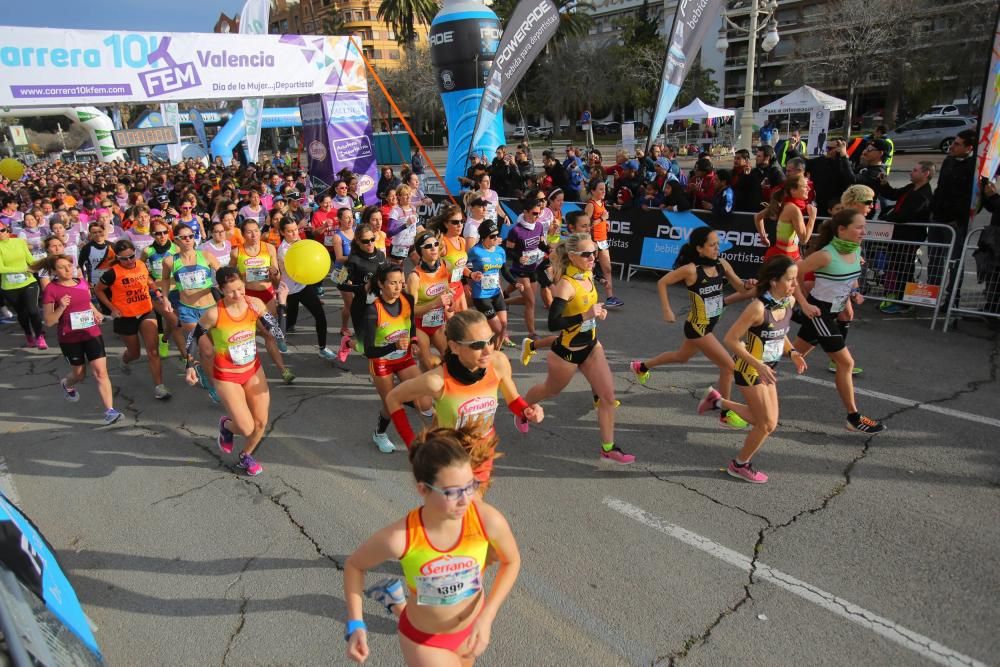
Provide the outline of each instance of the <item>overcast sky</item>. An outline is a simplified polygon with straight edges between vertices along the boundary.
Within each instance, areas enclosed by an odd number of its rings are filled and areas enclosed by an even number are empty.
[[[0,25],[62,28],[184,32],[211,32],[220,13],[224,12],[230,16],[239,13],[244,0],[5,0],[0,15]]]

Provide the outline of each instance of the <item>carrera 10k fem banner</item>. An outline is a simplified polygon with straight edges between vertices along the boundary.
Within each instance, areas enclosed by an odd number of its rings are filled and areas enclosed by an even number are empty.
[[[8,27],[0,27],[0,106],[38,106],[153,102],[299,95],[335,91],[367,91],[363,67],[346,67],[349,37],[136,32]]]

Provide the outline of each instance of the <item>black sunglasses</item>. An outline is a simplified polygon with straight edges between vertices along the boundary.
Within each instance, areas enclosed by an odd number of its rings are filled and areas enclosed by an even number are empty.
[[[578,252],[571,253],[581,257],[588,258],[593,258],[597,255],[597,251],[582,251]]]
[[[874,202],[873,200],[860,200],[860,203],[865,205],[868,206],[872,206]]]
[[[373,236],[372,238],[368,238],[358,239],[359,243],[364,244],[374,243],[375,242],[375,238]]]
[[[496,347],[495,337],[489,338],[491,339],[470,341],[454,341],[458,344],[469,348],[476,351],[482,351],[488,346]]]
[[[165,236],[169,235],[169,231],[156,231],[152,233],[155,236]]]
[[[119,256],[117,257],[118,261],[122,262],[126,262],[133,261],[136,259],[136,255],[132,254],[134,255],[126,256]]]
[[[448,222],[451,224],[459,225],[464,223],[463,219],[460,218],[458,219],[450,219]]]
[[[500,234],[498,233],[494,233],[489,235],[485,238],[490,239],[500,238]]]

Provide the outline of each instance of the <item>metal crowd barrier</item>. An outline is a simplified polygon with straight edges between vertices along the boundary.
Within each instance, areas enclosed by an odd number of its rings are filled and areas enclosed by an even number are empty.
[[[944,320],[943,331],[948,331],[953,315],[960,314],[972,315],[987,318],[1000,318],[1000,270],[995,270],[987,274],[981,282],[972,252],[978,249],[979,239],[985,227],[980,227],[970,231],[964,242],[961,255],[958,260],[956,287],[952,292]]]

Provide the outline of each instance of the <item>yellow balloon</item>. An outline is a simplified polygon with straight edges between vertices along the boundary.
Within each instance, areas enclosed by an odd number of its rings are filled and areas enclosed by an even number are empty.
[[[24,165],[18,160],[11,158],[6,158],[0,161],[0,175],[12,181],[20,179],[23,175],[25,171]]]
[[[312,240],[302,240],[294,243],[289,249],[284,260],[286,273],[295,281],[307,285],[318,283],[326,277],[331,267],[331,260],[328,250],[319,242]]]

